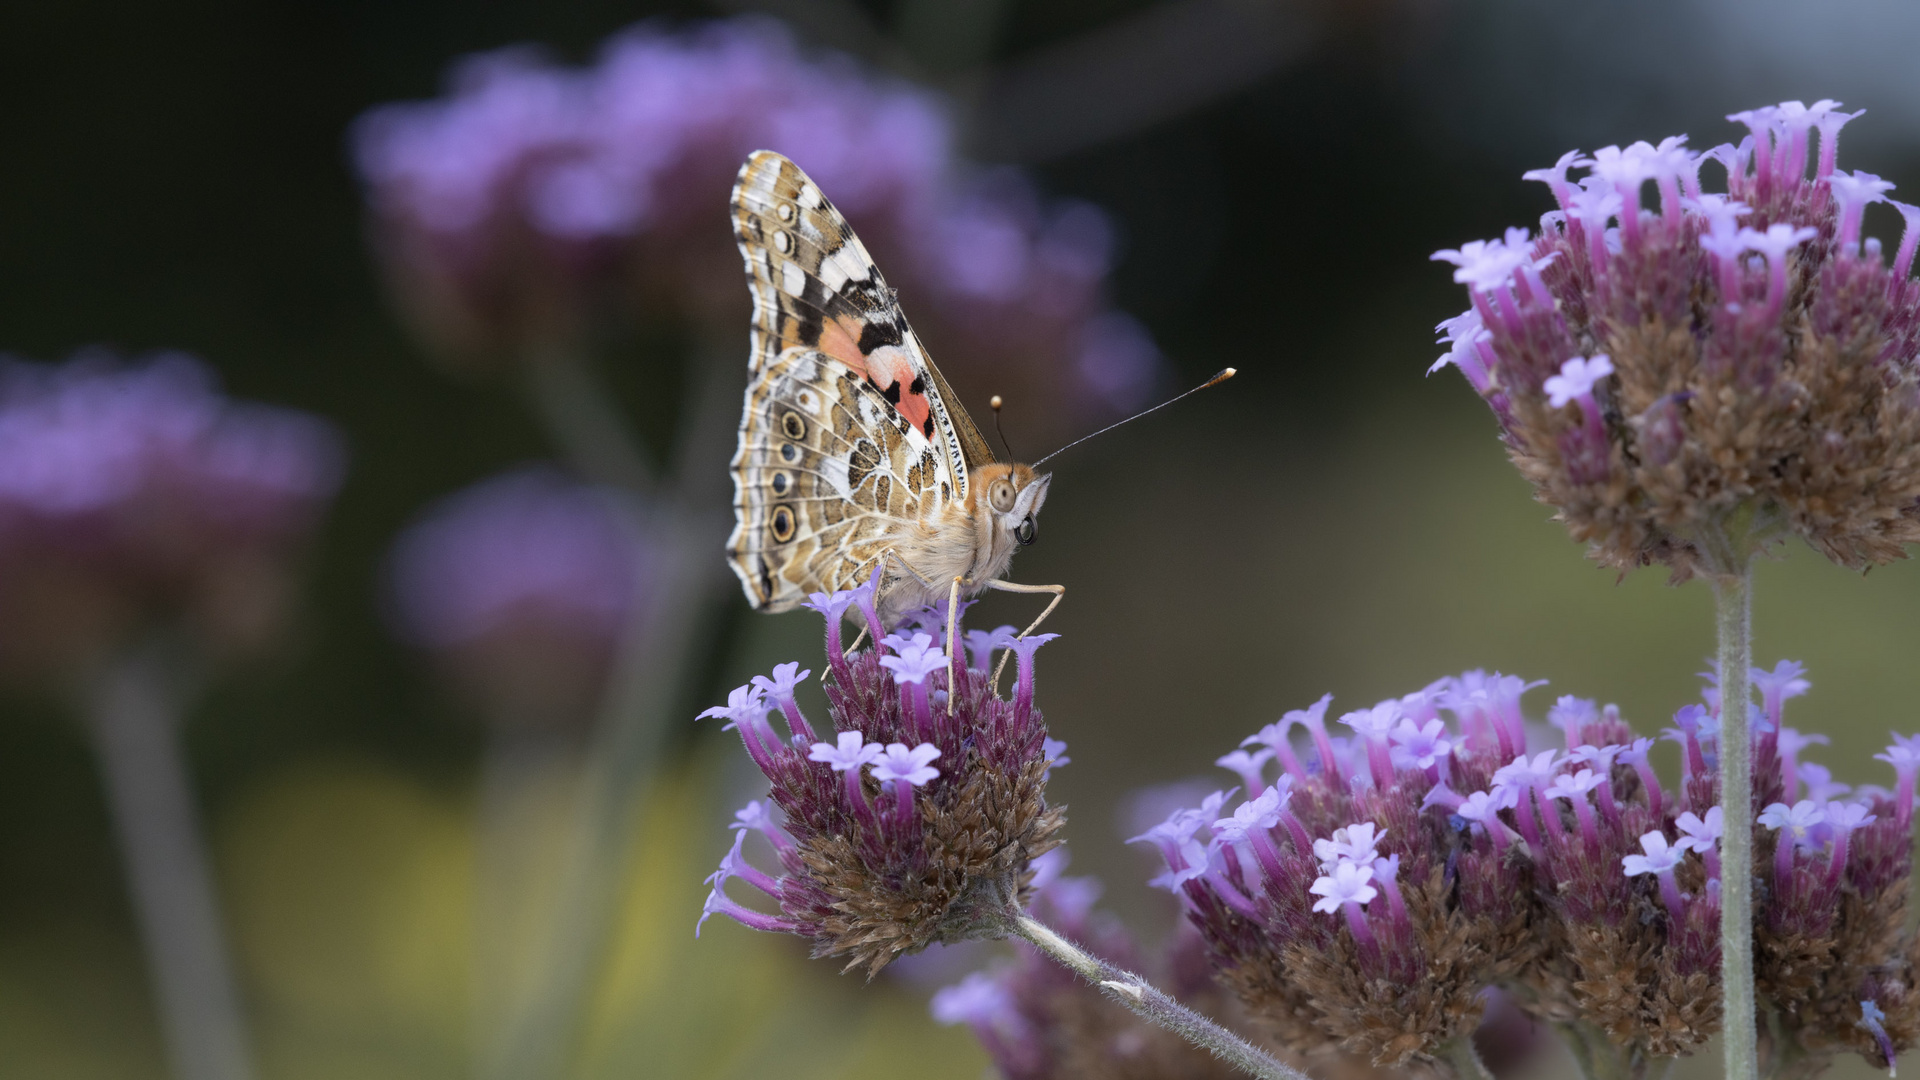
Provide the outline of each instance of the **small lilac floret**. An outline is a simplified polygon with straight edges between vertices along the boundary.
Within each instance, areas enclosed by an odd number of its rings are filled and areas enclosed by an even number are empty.
[[[1478,825],[1487,833],[1493,844],[1496,852],[1504,852],[1511,839],[1510,831],[1498,815],[1500,810],[1512,807],[1516,793],[1512,788],[1498,787],[1493,790],[1473,792],[1464,799],[1454,811],[1460,818]]]
[[[876,742],[868,743],[860,731],[844,731],[837,734],[837,745],[824,742],[815,743],[810,748],[808,760],[827,763],[833,771],[844,772],[858,769],[877,759],[884,751],[882,744]]]
[[[964,633],[965,642],[970,661],[969,666],[972,670],[985,671],[992,669],[992,652],[999,646],[998,642],[1003,639],[1011,639],[1016,635],[1015,628],[1010,625],[1003,625],[992,630],[969,630]]]
[[[1379,892],[1370,883],[1375,873],[1370,859],[1367,866],[1343,859],[1327,869],[1324,875],[1316,879],[1310,887],[1310,893],[1322,898],[1314,903],[1312,909],[1317,912],[1334,913],[1347,904],[1365,904],[1371,902]]]
[[[1674,845],[1677,850],[1691,850],[1700,853],[1706,866],[1708,878],[1716,879],[1720,878],[1718,844],[1724,833],[1723,813],[1719,805],[1708,808],[1704,818],[1689,811],[1680,815],[1675,824],[1681,835]]]
[[[738,730],[751,757],[765,771],[771,760],[769,754],[777,747],[778,739],[772,727],[766,720],[769,707],[761,691],[749,683],[730,691],[727,705],[709,708],[698,714],[697,719],[724,718],[728,721],[722,730]]]
[[[1814,828],[1826,822],[1825,808],[1811,800],[1802,799],[1791,807],[1783,803],[1774,803],[1765,808],[1756,820],[1761,824],[1780,833],[1776,843],[1775,868],[1775,888],[1784,892],[1788,889],[1792,880],[1793,854],[1798,847],[1809,842]]]
[[[793,842],[774,817],[774,812],[761,799],[754,799],[733,812],[733,822],[727,826],[745,832],[752,829],[783,851],[793,846]]]
[[[1825,824],[1837,832],[1848,832],[1871,823],[1877,819],[1868,806],[1852,802],[1830,801],[1825,804]]]
[[[1276,788],[1269,788],[1258,796],[1242,803],[1231,816],[1217,819],[1212,824],[1213,831],[1228,843],[1245,841],[1254,830],[1269,830],[1278,825],[1290,793]]]
[[[1889,1069],[1889,1077],[1895,1075],[1896,1056],[1892,1042],[1884,1026],[1886,1016],[1873,1000],[1867,999],[1860,1002],[1862,1016],[1856,1025],[1872,1034],[1878,1043],[1884,1061]]]
[[[1834,800],[1853,791],[1852,785],[1834,781],[1830,769],[1818,763],[1808,762],[1799,765],[1797,769],[1798,778],[1804,790],[1804,797],[1820,802]],[[1790,790],[1786,793],[1792,795],[1796,793]]]
[[[1531,253],[1532,244],[1527,229],[1515,227],[1507,229],[1503,238],[1468,242],[1459,249],[1447,249],[1435,252],[1430,258],[1435,261],[1449,261],[1457,267],[1452,280],[1484,293],[1491,293],[1508,285],[1518,270],[1536,265]]]
[[[811,669],[801,671],[797,662],[789,662],[776,665],[771,678],[764,676],[754,676],[750,684],[777,700],[792,697],[796,686],[811,675]]]
[[[1771,670],[1755,667],[1751,669],[1751,681],[1761,694],[1768,718],[1775,728],[1779,727],[1781,708],[1785,701],[1806,694],[1812,686],[1806,678],[1804,664],[1790,660],[1781,660]]]
[[[976,971],[966,976],[960,983],[942,988],[933,995],[929,1009],[936,1022],[945,1025],[965,1023],[975,1027],[994,1028],[1021,1020],[1011,992],[997,979],[985,972]]]
[[[945,669],[947,657],[935,647],[931,635],[918,631],[908,639],[896,634],[887,635],[883,642],[895,654],[879,658],[880,665],[893,673],[895,684],[922,683],[930,674]]]
[[[1836,230],[1836,242],[1842,252],[1850,253],[1858,240],[1865,207],[1871,203],[1885,200],[1886,193],[1894,189],[1894,184],[1879,177],[1862,171],[1835,171],[1826,179],[1838,207],[1839,220]]]
[[[1313,846],[1315,856],[1320,859],[1324,871],[1341,860],[1370,865],[1378,855],[1376,848],[1386,829],[1379,829],[1371,822],[1362,822],[1336,829],[1331,838],[1315,840]]]
[[[1777,802],[1770,805],[1758,816],[1759,823],[1771,829],[1785,830],[1787,836],[1796,839],[1804,838],[1812,827],[1825,821],[1825,809],[1811,800],[1800,800],[1791,807]]]
[[[1679,925],[1684,919],[1683,901],[1673,872],[1684,856],[1684,850],[1676,846],[1670,846],[1664,834],[1657,830],[1644,834],[1640,839],[1644,855],[1628,855],[1621,858],[1624,871],[1628,877],[1651,873],[1658,878],[1664,903],[1674,924]]]
[[[1043,756],[1046,763],[1046,774],[1050,775],[1052,769],[1071,763],[1071,758],[1066,754],[1067,746],[1066,742],[1048,736],[1043,738]]]
[[[1390,699],[1371,708],[1347,713],[1341,718],[1341,722],[1352,728],[1363,741],[1370,771],[1375,785],[1383,791],[1393,783],[1393,770],[1388,741],[1394,725],[1401,717],[1401,707],[1398,699]]]
[[[922,743],[910,749],[904,743],[891,743],[875,756],[870,770],[875,779],[884,782],[902,780],[915,787],[922,786],[940,775],[940,770],[928,764],[942,755],[940,749],[930,743]]]
[[[1605,778],[1591,769],[1582,768],[1575,773],[1558,775],[1543,793],[1549,798],[1564,798],[1575,801],[1585,801],[1586,794],[1606,781]]]
[[[1548,394],[1550,407],[1558,409],[1576,400],[1584,401],[1590,399],[1594,385],[1615,372],[1611,360],[1606,354],[1597,354],[1590,358],[1572,357],[1563,363],[1559,374],[1546,379],[1542,387]]]
[[[1452,346],[1450,351],[1438,359],[1427,371],[1428,376],[1449,364],[1458,367],[1477,392],[1486,393],[1492,383],[1485,347],[1491,336],[1484,326],[1480,313],[1472,308],[1460,315],[1441,322],[1434,328],[1442,335],[1438,342]]]
[[[1281,763],[1287,775],[1303,783],[1307,778],[1306,770],[1292,749],[1289,733],[1296,721],[1292,712],[1286,718],[1262,727],[1259,732],[1242,740],[1240,747],[1246,747],[1257,744],[1266,746]]]
[[[1570,210],[1572,195],[1572,187],[1567,178],[1568,169],[1588,167],[1593,163],[1576,149],[1562,154],[1553,167],[1530,170],[1522,174],[1522,179],[1542,182],[1548,185],[1562,211]]]
[[[1798,759],[1802,751],[1815,744],[1827,744],[1831,741],[1824,734],[1804,735],[1795,729],[1779,727],[1776,713],[1769,714],[1775,733],[1775,751],[1778,756],[1783,787],[1786,794],[1791,795],[1797,792],[1801,767]]]
[[[1561,695],[1547,712],[1546,720],[1555,727],[1563,731],[1570,749],[1577,747],[1581,729],[1597,721],[1599,717],[1597,705],[1593,700],[1578,698],[1572,695]]]
[[[1786,223],[1774,223],[1763,233],[1750,228],[1743,228],[1739,235],[1746,248],[1758,252],[1766,258],[1769,267],[1768,310],[1774,317],[1780,314],[1786,290],[1787,256],[1794,249],[1817,236],[1819,231],[1811,227],[1796,228]]]
[[[1282,723],[1288,725],[1299,723],[1307,728],[1313,741],[1320,760],[1320,768],[1330,785],[1337,787],[1344,783],[1340,767],[1341,759],[1335,750],[1324,723],[1324,717],[1332,699],[1330,692],[1305,710],[1291,710],[1283,716]]]
[[[1430,778],[1437,779],[1435,775],[1441,761],[1450,757],[1455,747],[1454,740],[1449,736],[1445,724],[1437,719],[1430,719],[1423,725],[1416,725],[1412,719],[1402,719],[1393,731],[1395,763],[1430,771]]]
[[[1263,748],[1251,754],[1246,749],[1238,749],[1217,759],[1215,765],[1232,771],[1241,777],[1245,789],[1252,795],[1257,795],[1267,788],[1263,775],[1264,764],[1273,758],[1272,749]]]
[[[1821,111],[1814,123],[1820,134],[1820,151],[1815,179],[1823,179],[1832,174],[1836,161],[1839,135],[1843,125],[1864,114],[1864,110],[1847,113],[1839,110],[1839,102],[1821,102],[1829,107]]]
[[[1887,288],[1896,295],[1905,287],[1911,270],[1916,250],[1920,245],[1920,207],[1888,199],[1889,204],[1901,214],[1903,219],[1903,231]]]

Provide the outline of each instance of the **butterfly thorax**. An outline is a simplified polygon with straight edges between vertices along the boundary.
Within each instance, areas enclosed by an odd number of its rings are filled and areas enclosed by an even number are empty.
[[[1024,464],[991,463],[970,469],[967,499],[949,503],[900,532],[893,547],[900,559],[890,560],[883,574],[879,608],[883,621],[893,626],[904,613],[947,599],[954,578],[961,579],[961,594],[968,599],[984,591],[987,582],[1005,575],[1015,552],[1037,538],[1037,516],[1049,491],[1050,475],[1040,475]]]

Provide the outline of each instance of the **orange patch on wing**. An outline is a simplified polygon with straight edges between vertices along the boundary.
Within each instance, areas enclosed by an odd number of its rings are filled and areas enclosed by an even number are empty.
[[[817,346],[819,350],[839,360],[858,376],[874,381],[868,367],[866,356],[860,351],[857,343],[864,327],[856,320],[844,315],[824,322]]]

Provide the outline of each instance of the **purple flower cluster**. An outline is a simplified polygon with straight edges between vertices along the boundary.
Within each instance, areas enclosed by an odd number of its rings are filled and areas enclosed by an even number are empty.
[[[284,565],[339,485],[344,448],[331,426],[306,414],[224,398],[210,369],[187,355],[166,352],[125,364],[103,354],[84,354],[60,366],[0,359],[0,610],[0,654],[11,667],[64,670],[93,662],[145,619],[185,614],[218,644],[244,647],[272,631],[285,600]]]
[[[1717,693],[1679,711],[1665,736],[1680,746],[1684,778],[1668,791],[1647,760],[1655,741],[1636,737],[1612,706],[1561,696],[1545,718],[1565,733],[1565,749],[1530,748],[1520,698],[1533,685],[1514,677],[1470,672],[1340,718],[1352,735],[1337,738],[1325,723],[1330,697],[1264,728],[1219,762],[1243,781],[1136,837],[1159,848],[1167,869],[1154,883],[1175,893],[1207,943],[1220,976],[1281,1044],[1307,1055],[1342,1050],[1387,1066],[1438,1058],[1478,1020],[1482,990],[1498,985],[1535,1017],[1568,1029],[1589,1054],[1613,1054],[1621,1064],[1690,1053],[1719,1027],[1719,846],[1724,820],[1716,799]],[[1774,1054],[1809,1060],[1847,1049],[1881,1061],[1920,1036],[1920,1003],[1912,996],[1916,943],[1904,926],[1910,818],[1920,741],[1901,739],[1887,755],[1901,777],[1898,791],[1850,790],[1798,755],[1812,740],[1781,725],[1784,701],[1808,689],[1799,664],[1752,673],[1763,700],[1753,714],[1761,850],[1780,829],[1774,875],[1758,907],[1759,994],[1771,1013]]]
[[[1525,174],[1548,185],[1557,204],[1535,237],[1523,228],[1436,254],[1470,290],[1472,308],[1438,327],[1451,351],[1433,366],[1455,365],[1495,411],[1512,460],[1599,562],[1624,569],[1658,561],[1683,578],[1700,566],[1720,574],[1755,546],[1792,532],[1835,561],[1855,568],[1901,557],[1902,545],[1920,538],[1920,394],[1916,391],[1920,286],[1910,280],[1920,209],[1894,201],[1906,228],[1890,267],[1877,240],[1862,235],[1863,212],[1893,187],[1871,174],[1835,169],[1839,133],[1856,114],[1822,101],[1786,103],[1730,116],[1751,131],[1742,141],[1695,153],[1683,136],[1562,156],[1554,166]],[[1725,193],[1704,190],[1701,171],[1711,162],[1728,177]]]
[[[429,508],[396,542],[389,565],[393,620],[402,638],[435,652],[490,713],[510,724],[548,725],[583,720],[598,695],[644,586],[645,548],[618,495],[576,482],[548,467],[526,467],[480,483]]]
[[[952,350],[998,366],[982,373],[1031,385],[1038,364],[1055,401],[1086,402],[1091,413],[1132,406],[1159,370],[1158,354],[1138,324],[1104,306],[1101,295],[1111,256],[1111,231],[1102,213],[1084,204],[1045,205],[1017,172],[967,178],[952,155],[950,124],[933,98],[907,86],[866,76],[846,57],[808,58],[777,22],[747,18],[675,28],[648,22],[610,39],[592,68],[563,68],[524,48],[470,57],[455,68],[442,100],[384,105],[361,117],[354,132],[355,155],[375,220],[375,239],[407,312],[440,351],[463,356],[518,354],[572,341],[608,310],[663,304],[712,326],[734,326],[747,308],[723,200],[744,157],[767,147],[790,155],[830,194],[903,294],[918,331],[940,352]]]
[[[812,596],[809,606],[826,617],[830,730],[823,736],[801,711],[793,689],[812,673],[791,662],[732,691],[727,704],[701,714],[726,719],[771,785],[767,802],[755,800],[737,814],[735,842],[716,873],[701,922],[717,912],[755,929],[798,934],[813,939],[815,956],[848,956],[847,969],[864,968],[870,977],[896,958],[938,942],[1006,936],[1006,919],[1030,894],[1031,861],[1057,845],[1065,816],[1045,801],[1044,782],[1066,748],[1049,737],[1034,700],[1036,650],[1055,635],[1015,638],[1011,627],[967,633],[965,654],[950,659],[937,636],[945,613],[924,611],[924,629],[886,633],[873,609],[873,582],[856,589]],[[840,640],[843,617],[857,605],[878,645],[847,657]],[[995,651],[1011,648],[1018,662],[1012,700],[997,696],[988,673]],[[780,914],[758,912],[727,895],[726,885],[737,878],[775,900]],[[758,869],[743,854],[749,832],[765,837],[780,864],[777,876]],[[787,731],[783,738],[770,717],[777,712]]]
[[[1012,961],[972,975],[936,993],[931,1004],[935,1019],[944,1024],[967,1023],[1006,1080],[1088,1080],[1110,1077],[1224,1079],[1242,1074],[1164,1028],[1149,1023],[1124,1008],[1090,993],[1073,973],[1024,943],[1016,943]],[[1060,876],[1066,861],[1063,848],[1034,861],[1032,912],[1044,923],[1113,964],[1133,970],[1143,969],[1143,952],[1118,921],[1093,910],[1101,890],[1097,879]],[[1212,981],[1202,941],[1188,926],[1174,932],[1155,968],[1159,983],[1184,1002],[1217,1019],[1236,1013],[1235,1003]]]

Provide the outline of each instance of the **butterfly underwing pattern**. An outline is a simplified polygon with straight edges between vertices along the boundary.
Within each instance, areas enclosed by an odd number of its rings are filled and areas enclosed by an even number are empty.
[[[736,522],[728,543],[729,560],[754,608],[784,612],[812,593],[852,587],[881,567],[880,613],[890,625],[901,613],[945,598],[956,578],[966,596],[997,586],[1016,548],[1031,542],[1050,479],[1024,465],[999,463],[906,322],[896,297],[846,221],[800,168],[779,153],[761,150],[748,157],[732,194],[732,219],[753,299],[748,380],[733,470]]]

